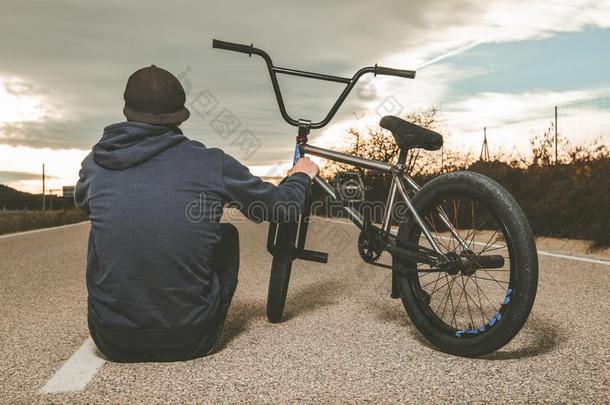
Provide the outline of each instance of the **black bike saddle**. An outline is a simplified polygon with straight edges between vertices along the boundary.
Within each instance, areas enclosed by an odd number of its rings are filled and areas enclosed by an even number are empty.
[[[397,144],[401,149],[405,149],[422,148],[426,150],[439,150],[443,144],[443,139],[442,135],[434,131],[427,129],[394,116],[384,116],[379,123],[381,127],[390,131],[394,137]]]

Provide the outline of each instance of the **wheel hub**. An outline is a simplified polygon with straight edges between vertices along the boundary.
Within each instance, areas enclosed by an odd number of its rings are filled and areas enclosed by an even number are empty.
[[[476,270],[475,266],[473,265],[474,259],[474,253],[469,250],[465,250],[460,253],[459,258],[461,266],[460,270],[463,275],[467,276],[471,276],[475,274]]]
[[[447,261],[441,265],[441,269],[451,275],[456,275],[460,273],[466,276],[471,276],[476,273],[476,269],[473,265],[473,261],[472,260],[473,256],[472,252],[468,251],[464,251],[458,255],[458,254],[454,252],[449,252],[445,254]]]

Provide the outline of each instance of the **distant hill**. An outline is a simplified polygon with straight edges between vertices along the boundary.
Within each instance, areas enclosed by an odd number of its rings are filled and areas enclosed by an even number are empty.
[[[26,209],[30,210],[34,209],[35,210],[41,209],[42,205],[41,194],[35,194],[19,191],[6,185],[0,184],[0,210],[4,209],[11,210],[21,210]],[[73,199],[70,197],[58,197],[54,196],[51,203],[50,197],[47,197],[47,208],[53,207],[54,209],[63,208],[74,208]]]
[[[0,209],[18,210],[25,209],[37,209],[41,207],[41,197],[28,193],[19,191],[13,188],[0,184]]]
[[[25,198],[26,197],[31,197],[34,195],[29,193],[19,191],[6,185],[0,184],[0,198],[7,197],[16,197],[20,196]]]

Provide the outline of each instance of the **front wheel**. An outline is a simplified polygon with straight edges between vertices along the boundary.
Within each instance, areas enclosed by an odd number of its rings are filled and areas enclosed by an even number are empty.
[[[296,237],[297,227],[298,223],[280,223],[278,225],[275,249],[273,257],[269,285],[267,303],[267,316],[269,321],[276,324],[282,320],[292,268],[294,243]]]
[[[432,237],[444,255],[462,258],[470,264],[438,272],[433,266],[395,259],[393,265],[404,307],[416,327],[433,345],[450,354],[473,357],[493,352],[508,343],[520,330],[528,317],[535,299],[538,275],[538,264],[535,243],[528,221],[515,199],[501,185],[482,175],[465,170],[440,176],[426,184],[413,198],[413,205],[430,231]],[[413,217],[399,225],[398,243],[417,244],[423,247],[432,248]],[[480,264],[489,255],[503,256],[504,260],[500,265],[486,266]],[[406,269],[416,269],[420,272],[410,272]]]

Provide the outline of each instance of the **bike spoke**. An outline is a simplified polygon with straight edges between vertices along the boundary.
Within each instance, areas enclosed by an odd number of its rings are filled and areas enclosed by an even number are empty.
[[[497,279],[495,279],[492,275],[488,273],[488,274],[494,282],[495,281],[499,286],[500,284],[500,287],[504,288]],[[487,272],[486,268],[485,270],[484,268],[483,271]]]
[[[449,288],[448,288],[443,295],[443,296],[440,301],[436,311],[434,312],[438,312],[441,309],[443,302],[445,299],[449,290]],[[451,282],[450,280],[446,285],[450,284]],[[445,279],[447,280],[447,275],[445,275]]]
[[[490,281],[495,281],[497,283],[503,283],[508,285],[509,283],[504,281],[500,281],[493,279],[491,279],[479,276],[473,275],[469,277],[472,277],[478,279],[480,279]]]
[[[459,305],[461,301],[464,291],[464,289],[462,289],[462,291],[460,295],[459,296],[457,303],[455,307],[453,307],[453,321],[454,319],[456,330],[457,328],[457,322],[455,319],[457,311],[457,308],[459,308]],[[452,303],[453,305],[453,300]],[[461,275],[460,276],[461,278]],[[456,278],[457,280],[457,277]]]
[[[475,291],[477,292],[477,296],[479,301],[479,307],[481,312],[482,322],[485,323],[486,321],[485,315],[483,310],[483,306],[481,300],[481,295],[480,297],[478,282],[476,278],[473,279],[473,280],[475,284]]]
[[[452,280],[450,280],[441,286],[433,290],[429,295],[431,296],[437,291],[439,291],[452,282]],[[448,278],[447,276],[444,277]],[[439,274],[441,274],[440,272]]]
[[[491,243],[491,245],[490,244],[490,243],[494,237],[496,235],[498,231],[496,230],[487,241],[484,245],[484,246],[479,255],[485,252],[488,247],[488,246],[493,246],[494,244],[495,243]]]
[[[496,314],[500,309],[510,285],[510,253],[504,233],[492,215],[477,201],[461,197],[441,200],[435,208],[423,216],[433,238],[437,242],[442,253],[453,260],[467,258],[466,267],[450,267],[457,265],[450,263],[447,272],[429,273],[418,275],[419,288],[426,293],[430,300],[427,304],[440,323],[449,328],[463,331],[468,330],[477,330],[489,321],[488,313]],[[502,253],[504,264],[503,268],[486,269],[476,260],[492,252]],[[429,246],[429,241],[420,233],[420,246]],[[439,270],[433,266],[425,266],[430,270]]]
[[[433,291],[434,290],[441,276],[441,274],[439,271],[437,274],[437,279],[434,281],[432,281],[422,286],[421,287],[421,283],[420,286],[421,290],[422,289],[431,284],[433,283],[436,285],[433,287]],[[428,273],[424,275],[435,274],[433,273]]]
[[[465,239],[464,239],[466,243],[467,243],[470,250],[474,250],[472,248],[474,240],[476,234],[476,230],[477,228],[475,224],[475,217],[474,202],[471,201],[471,216],[472,230],[468,232]],[[472,238],[469,244],[469,242],[468,242],[470,234],[471,232],[472,234]]]
[[[497,246],[499,247],[495,247],[487,249],[486,250],[479,253],[478,256],[479,256],[483,253],[487,253],[496,250],[503,249],[507,249],[507,246]]]
[[[455,319],[456,307],[454,306],[452,292],[449,297],[451,304],[453,312],[453,317],[455,321]],[[457,281],[457,277],[454,278],[454,284],[456,279]],[[453,288],[453,283],[452,286]],[[459,303],[458,304],[459,306]]]
[[[444,312],[445,314],[446,307],[450,299],[451,299],[452,305],[453,307],[453,303],[451,297],[452,289],[454,281],[455,283],[455,278],[451,278],[453,279],[450,282],[449,289],[448,287],[447,294],[448,298],[447,299],[445,302],[445,305],[442,312],[441,319],[444,317]]]
[[[435,242],[441,246],[439,247],[445,248],[448,252],[450,249],[447,245],[442,242],[441,243],[442,238],[438,237],[439,232],[438,231],[435,223],[433,215],[431,219],[427,217],[426,218],[426,219],[428,223],[432,228],[433,233],[437,235],[434,238]]]
[[[489,303],[491,306],[495,308],[497,304],[495,304],[490,300],[482,289],[477,285],[477,287],[481,293],[482,293],[485,298]]]
[[[475,324],[474,320],[472,317],[472,313],[470,307],[469,301],[468,300],[469,296],[466,289],[466,285],[468,282],[468,278],[465,283],[464,280],[463,275],[461,275],[462,283],[464,291],[466,303],[468,309],[472,327],[474,328]]]

